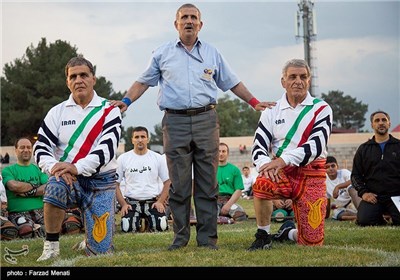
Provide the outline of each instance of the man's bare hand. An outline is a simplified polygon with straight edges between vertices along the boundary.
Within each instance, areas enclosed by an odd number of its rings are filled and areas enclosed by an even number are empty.
[[[376,204],[378,202],[377,198],[377,194],[373,193],[369,193],[367,192],[362,195],[362,200],[363,200],[372,204]]]
[[[65,162],[57,162],[53,167],[51,171],[51,175],[56,176],[60,176],[66,173],[70,173],[72,175],[78,175],[78,171],[75,165],[71,163]]]
[[[129,204],[127,203],[123,205],[122,204],[120,212],[121,216],[124,216],[129,213],[127,212],[130,210],[132,210],[132,206]]]
[[[283,159],[279,158],[275,158],[270,162],[261,166],[261,167],[258,173],[263,175],[267,178],[269,178],[274,182],[278,182],[282,179],[281,178],[279,175],[279,170],[285,167],[287,165],[286,164]]]
[[[152,208],[154,208],[160,213],[165,213],[165,207],[163,203],[156,201],[158,202],[156,202],[152,204]]]
[[[276,106],[276,102],[261,102],[257,104],[254,109],[257,111],[262,111],[266,109],[267,108],[271,109],[272,107]]]
[[[76,175],[78,175],[77,167],[73,164],[65,162],[57,162],[53,167],[51,171],[51,175],[55,176],[57,181],[59,181],[62,177],[66,183],[70,186],[72,186],[74,181],[76,181]]]
[[[124,103],[124,102],[117,100],[109,100],[111,106],[119,107],[121,112],[123,112],[127,110],[128,108],[127,104]]]

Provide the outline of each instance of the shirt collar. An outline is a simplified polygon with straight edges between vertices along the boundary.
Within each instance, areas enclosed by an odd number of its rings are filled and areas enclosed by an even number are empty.
[[[184,47],[184,45],[179,37],[177,40],[176,38],[175,45],[178,47]],[[200,48],[202,44],[200,39],[198,37],[194,45],[194,49],[195,47],[199,47]]]
[[[97,107],[102,105],[102,101],[100,97],[97,94],[95,90],[94,93],[93,97],[91,101],[88,105],[87,107]],[[73,94],[71,92],[68,99],[66,102],[66,106],[77,106],[77,105],[73,98]]]
[[[301,106],[312,105],[313,105],[313,102],[314,98],[309,94],[311,93],[307,92],[307,96],[306,97],[300,104]],[[282,109],[290,108],[291,106],[288,102],[286,97],[286,93],[284,93],[281,99],[282,99],[281,106]]]
[[[180,39],[178,39],[176,43],[176,45],[178,48],[182,48],[186,53],[194,59],[202,63],[204,62],[203,57],[201,51],[201,43],[199,39],[196,41],[191,51],[189,52],[184,46]]]

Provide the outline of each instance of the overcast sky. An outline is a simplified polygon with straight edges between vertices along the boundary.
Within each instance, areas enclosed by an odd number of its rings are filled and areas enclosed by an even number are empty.
[[[1,5],[2,20],[1,37],[2,70],[5,63],[10,63],[24,55],[26,50],[31,44],[36,47],[43,37],[49,44],[61,39],[74,46],[97,67],[97,76],[103,76],[112,83],[115,91],[126,91],[148,64],[152,51],[164,42],[176,39],[178,34],[173,24],[177,8],[187,1],[101,1],[3,1]],[[369,115],[380,108],[391,115],[393,128],[400,123],[400,1],[316,1],[314,5],[317,25],[316,48],[314,54],[316,58],[316,96],[334,90],[339,90],[368,106],[366,129],[370,129]],[[290,58],[304,58],[303,39],[295,37],[295,13],[299,10],[298,1],[193,1],[202,12],[203,27],[199,34],[200,38],[212,44],[218,48],[244,83],[260,101],[276,101],[283,94],[280,79],[282,65]],[[154,125],[161,123],[162,113],[156,104],[158,87],[150,89],[130,107],[123,121],[124,127],[143,125],[154,132]],[[225,94],[220,92],[219,98]]]

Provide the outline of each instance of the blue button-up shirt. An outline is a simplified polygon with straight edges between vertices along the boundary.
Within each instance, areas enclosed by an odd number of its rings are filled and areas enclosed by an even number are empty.
[[[160,110],[171,109],[183,109],[203,107],[209,104],[216,104],[218,89],[224,92],[237,85],[240,81],[236,75],[216,48],[204,42],[198,40],[190,52],[185,48],[178,38],[161,46],[154,51],[149,65],[143,74],[138,78],[138,82],[154,87],[160,84],[157,103],[159,106]]]

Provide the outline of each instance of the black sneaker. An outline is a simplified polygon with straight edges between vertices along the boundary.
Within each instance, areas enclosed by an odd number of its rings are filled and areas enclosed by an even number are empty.
[[[266,231],[259,229],[258,229],[256,234],[255,235],[256,239],[252,244],[247,250],[249,251],[253,251],[261,249],[270,249],[272,246],[272,238],[270,234],[269,235]]]
[[[289,232],[292,229],[296,229],[295,224],[292,220],[288,220],[284,222],[278,231],[273,237],[274,241],[282,242],[285,241],[289,240],[288,236]]]

